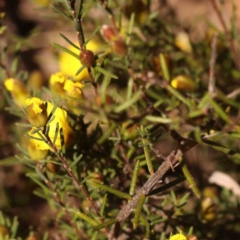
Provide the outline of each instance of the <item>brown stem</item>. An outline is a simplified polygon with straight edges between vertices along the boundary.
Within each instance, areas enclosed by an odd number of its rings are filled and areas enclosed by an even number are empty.
[[[55,198],[56,202],[58,202],[61,207],[62,205],[62,209],[63,208],[68,219],[68,220],[74,229],[78,237],[78,239],[82,239],[82,235],[84,234],[85,236],[86,234],[82,232],[80,232],[72,218],[69,212],[62,201],[58,193],[54,188],[51,183],[46,177],[43,169],[39,162],[37,165],[37,167],[41,173],[42,173],[44,177],[44,181],[45,183],[48,187],[53,193],[53,197]]]
[[[217,33],[214,33],[211,45],[211,55],[209,65],[209,81],[208,90],[212,98],[214,98],[216,94],[215,83],[214,71],[215,67],[216,59],[217,55],[216,53],[217,37]]]
[[[47,141],[49,146],[50,146],[55,154],[58,158],[63,164],[63,166],[71,177],[77,186],[84,194],[88,200],[91,204],[92,208],[93,208],[95,213],[103,224],[104,220],[101,216],[93,200],[88,192],[88,191],[81,182],[80,183],[77,177],[73,172],[68,163],[66,159],[58,150],[55,145],[51,140],[47,134],[46,135],[44,130],[43,132],[45,137]],[[106,234],[108,233],[108,229],[106,227],[105,230]]]
[[[231,37],[227,28],[227,26],[224,19],[222,12],[221,12],[217,3],[217,0],[210,0],[211,3],[220,21],[222,25],[228,42],[229,42],[229,46],[231,53],[232,53],[235,64],[238,70],[240,70],[240,64],[238,55],[232,38]]]

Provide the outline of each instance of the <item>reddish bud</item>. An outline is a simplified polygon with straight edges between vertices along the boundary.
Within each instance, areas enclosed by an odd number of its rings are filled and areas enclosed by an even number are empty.
[[[101,28],[101,34],[105,41],[107,42],[111,42],[117,39],[117,36],[118,34],[114,28],[108,25],[103,25]]]
[[[87,68],[92,67],[95,63],[95,56],[93,52],[89,50],[85,49],[83,49],[80,54],[80,56],[79,54],[81,64]]]
[[[118,40],[112,42],[111,45],[113,52],[120,56],[122,56],[126,55],[127,51],[127,47],[123,40],[122,39],[118,39]]]

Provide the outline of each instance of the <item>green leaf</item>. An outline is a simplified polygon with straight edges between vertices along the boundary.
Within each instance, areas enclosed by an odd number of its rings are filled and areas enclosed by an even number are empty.
[[[116,189],[110,187],[103,184],[98,183],[93,181],[91,181],[91,184],[95,185],[97,187],[113,194],[115,194],[115,195],[120,197],[123,198],[130,200],[133,199],[131,198],[133,197],[128,194]]]
[[[85,67],[86,66],[81,66],[75,74],[75,76],[78,76],[82,71]]]
[[[101,203],[100,214],[103,218],[104,215],[104,211],[106,206],[108,194],[105,194],[103,198]]]
[[[121,112],[126,109],[133,105],[136,102],[141,98],[142,93],[143,92],[139,91],[135,93],[131,99],[125,102],[121,105],[115,108],[115,112],[117,113]]]
[[[93,226],[97,226],[99,223],[90,217],[79,211],[74,209],[68,209],[68,211],[73,213],[78,217],[82,219],[87,222]]]
[[[68,49],[58,44],[54,43],[53,42],[53,46],[59,49],[60,50],[65,52],[69,54],[79,60],[79,65],[80,63],[79,56],[75,53]]]
[[[17,216],[15,216],[11,225],[11,232],[10,230],[11,234],[11,238],[15,238],[18,228],[19,224]]]
[[[135,17],[135,13],[133,11],[130,18],[130,20],[127,32],[126,45],[129,45],[131,38],[133,30]]]
[[[142,142],[145,156],[148,168],[149,173],[152,174],[154,173],[152,162],[149,151],[150,149],[149,150],[149,145],[151,145],[151,143],[147,138],[143,137],[142,138]],[[146,132],[143,126],[141,126],[141,129],[140,127],[142,134],[142,136],[146,136]]]
[[[114,224],[115,223],[119,221],[115,218],[113,219],[111,219],[105,222],[94,227],[94,230],[99,230],[103,228],[107,227]]]
[[[168,85],[167,88],[167,90],[171,93],[178,99],[189,107],[191,106],[190,100],[189,102],[187,99],[188,98],[185,98],[182,94],[172,87],[173,86]]]
[[[140,167],[140,162],[138,159],[137,161],[134,168],[133,172],[133,176],[131,182],[129,193],[129,195],[133,196],[135,191],[137,181],[138,177],[138,175]]]
[[[84,154],[80,154],[70,165],[70,169],[71,168],[75,167],[78,162],[82,159],[83,155]]]
[[[68,43],[72,46],[80,51],[80,48],[67,38],[67,37],[60,33],[60,36]]]
[[[53,9],[64,17],[71,21],[73,21],[73,20],[72,16],[68,15],[68,14],[57,8],[53,5],[51,5]]]
[[[139,197],[135,212],[134,218],[133,221],[133,228],[136,229],[138,225],[139,218],[142,210],[143,205],[145,201],[146,196],[144,195],[146,194],[141,194]]]
[[[98,26],[86,41],[85,41],[84,45],[85,47],[88,43],[89,42],[90,42],[95,35],[96,35],[99,30],[100,30],[101,26]]]
[[[160,116],[158,116],[149,115],[145,117],[146,119],[147,120],[151,122],[157,123],[161,123],[168,124],[172,122],[172,120],[168,118],[158,117]]]
[[[97,141],[98,144],[101,144],[107,140],[112,133],[116,128],[117,127],[116,123],[114,123],[109,126],[109,127],[104,133]]]
[[[163,74],[164,79],[168,81],[170,81],[170,76],[168,68],[164,55],[161,53],[160,55],[159,53],[159,58],[161,67]]]
[[[111,78],[118,79],[118,77],[110,72],[107,71],[99,66],[96,65],[94,68],[95,69],[104,75],[105,75]]]
[[[240,153],[238,152],[236,152],[218,143],[211,141],[212,140],[203,139],[203,142],[209,146],[217,150],[229,155],[229,156],[235,163],[240,164]]]

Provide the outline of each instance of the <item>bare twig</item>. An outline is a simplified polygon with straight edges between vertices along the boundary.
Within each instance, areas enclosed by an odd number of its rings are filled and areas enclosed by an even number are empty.
[[[171,164],[173,166],[177,163],[178,163],[179,159],[182,155],[182,151],[179,149],[171,152],[164,162],[163,162],[155,173],[150,176],[148,180],[128,204],[121,209],[116,218],[117,218],[118,222],[114,225],[109,236],[109,240],[112,240],[116,238],[118,234],[118,230],[119,226],[123,224],[124,222],[133,211],[135,211],[138,203],[138,201],[141,195],[143,195],[147,196],[154,187],[158,182],[166,173],[171,168]]]
[[[236,89],[227,95],[226,97],[230,99],[235,97],[240,94],[240,88]]]
[[[216,52],[217,38],[218,36],[216,32],[215,32],[213,36],[212,42],[211,45],[211,53],[209,65],[209,81],[208,90],[210,94],[211,97],[214,98],[216,94],[215,81],[215,72],[214,72],[216,60],[217,55]]]
[[[233,59],[236,66],[238,70],[240,70],[240,66],[239,57],[237,52],[232,38],[231,37],[227,28],[227,26],[224,19],[223,14],[220,9],[218,4],[218,0],[210,0],[211,3],[223,27],[227,40],[228,41],[230,50],[233,56]]]

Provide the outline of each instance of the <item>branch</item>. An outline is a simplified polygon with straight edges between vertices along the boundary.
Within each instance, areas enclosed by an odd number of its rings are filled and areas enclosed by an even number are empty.
[[[217,55],[216,52],[217,38],[218,36],[216,32],[215,32],[213,36],[212,42],[211,45],[211,55],[209,65],[209,81],[208,90],[210,94],[211,97],[214,98],[216,94],[215,82],[214,71],[216,60]]]
[[[116,218],[118,221],[112,228],[109,238],[109,240],[113,240],[117,237],[119,228],[133,211],[135,211],[139,200],[140,196],[143,195],[147,196],[159,181],[166,173],[171,167],[176,165],[179,161],[183,154],[181,150],[179,149],[171,152],[164,162],[162,163],[156,172],[152,174],[148,180],[136,194],[130,202],[121,209]]]
[[[234,62],[238,70],[240,70],[240,66],[239,57],[234,44],[233,40],[229,34],[229,32],[222,13],[219,8],[217,1],[218,0],[210,0],[211,3],[221,23],[228,42],[229,42],[229,46],[231,53],[232,53]]]

